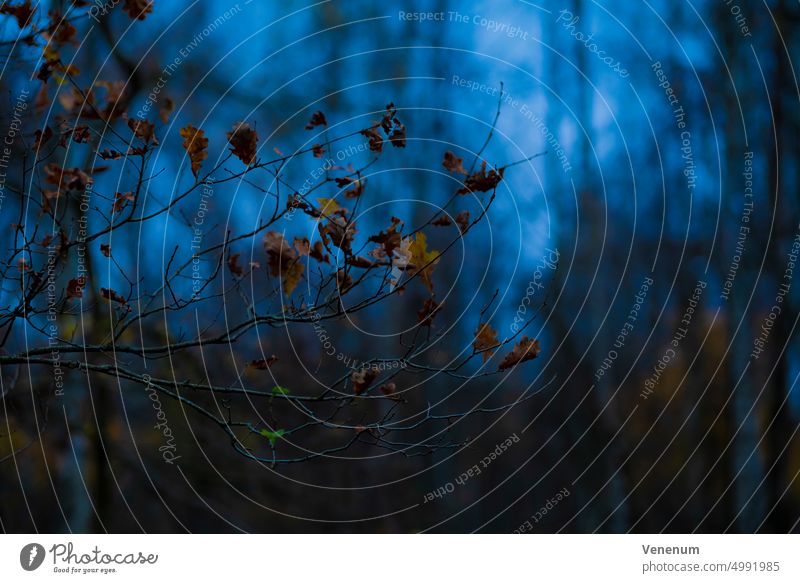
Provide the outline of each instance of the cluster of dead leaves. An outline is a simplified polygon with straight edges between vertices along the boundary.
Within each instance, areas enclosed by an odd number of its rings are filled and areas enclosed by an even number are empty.
[[[442,164],[445,169],[452,173],[465,175],[464,186],[456,192],[461,195],[476,192],[486,192],[493,189],[502,181],[505,168],[493,169],[486,171],[486,161],[482,162],[480,170],[470,175],[463,165],[463,158],[456,156],[452,151],[446,151],[443,160]]]
[[[470,222],[470,212],[465,210],[461,212],[455,217],[455,221],[462,235],[467,232]],[[440,217],[434,220],[431,224],[434,226],[448,226],[454,223],[453,222],[448,215],[441,215]]]
[[[318,110],[313,113],[311,118],[309,122],[305,127],[306,130],[310,130],[318,126],[323,125],[327,127],[327,120],[324,113]]]
[[[83,192],[92,181],[91,177],[77,167],[69,168],[65,168],[53,163],[48,163],[44,168],[44,179],[46,183],[56,186],[57,190],[43,190],[46,199],[55,198],[66,192],[70,191]]]
[[[369,254],[379,260],[388,257],[393,257],[394,252],[401,244],[402,240],[402,236],[398,229],[402,229],[402,220],[392,215],[391,220],[392,225],[385,231],[380,231],[378,235],[369,236],[369,241],[381,245],[371,251]]]
[[[301,257],[311,257],[320,262],[330,263],[330,259],[328,254],[324,253],[325,249],[321,241],[316,241],[313,246],[310,243],[308,238],[304,238],[294,237],[294,246]]]
[[[342,250],[347,256],[352,255],[352,243],[357,232],[356,227],[354,222],[348,222],[343,213],[337,213],[335,209],[332,215],[325,214],[329,216],[327,222],[319,222],[318,228],[321,238],[326,247],[331,244]],[[318,199],[321,200],[333,200],[331,199]],[[337,209],[340,211],[344,209]]]
[[[378,376],[379,372],[377,368],[365,368],[363,369],[352,373],[351,380],[353,383],[354,392],[357,396],[363,394],[371,385]]]
[[[541,351],[540,342],[535,339],[531,339],[527,336],[523,336],[514,346],[512,350],[503,359],[499,365],[499,370],[506,370],[515,366],[520,363],[536,358]],[[487,323],[481,323],[478,327],[475,333],[475,337],[472,345],[476,352],[481,353],[485,364],[491,357],[502,344],[498,338],[498,333]]]
[[[397,110],[393,103],[389,103],[386,107],[385,113],[382,119],[371,126],[359,132],[368,139],[368,143],[370,150],[378,153],[382,152],[384,143],[387,139],[393,147],[402,148],[406,148],[406,128],[396,116]],[[383,130],[385,137],[379,132],[379,128]]]
[[[486,192],[493,189],[502,181],[505,168],[491,169],[487,174],[486,169],[486,162],[481,163],[481,169],[473,174],[468,176],[464,182],[464,186],[456,192],[462,195],[477,192]]]
[[[351,199],[359,197],[363,193],[366,183],[366,179],[355,179],[348,177],[340,177],[334,179],[339,188],[343,188],[346,186],[350,186],[350,188],[344,191],[343,195],[347,198]]]
[[[243,277],[245,274],[245,270],[244,266],[239,263],[239,258],[241,255],[240,253],[231,254],[228,258],[227,263],[229,269],[232,274],[237,277]],[[252,269],[256,269],[260,268],[260,263],[251,261],[248,266]]]
[[[5,14],[13,16],[16,20],[19,28],[22,29],[30,22],[32,17],[36,10],[36,8],[32,6],[31,0],[25,0],[24,2],[12,6],[10,1],[3,4],[0,8],[0,14]]]

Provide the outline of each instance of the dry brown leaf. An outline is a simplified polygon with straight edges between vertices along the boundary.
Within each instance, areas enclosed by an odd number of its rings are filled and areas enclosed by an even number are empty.
[[[134,132],[135,136],[147,144],[151,142],[155,145],[159,144],[158,138],[154,135],[155,125],[145,119],[128,119],[128,127]]]
[[[325,116],[323,112],[318,110],[313,113],[311,118],[309,122],[305,127],[306,130],[310,130],[317,126],[322,125],[327,126],[327,121]]]
[[[370,150],[378,153],[382,152],[383,146],[383,138],[374,125],[370,127],[365,129],[360,132],[362,135],[368,138],[368,144]]]
[[[86,284],[87,280],[85,276],[81,276],[74,279],[69,279],[66,292],[67,294],[67,298],[83,298],[83,290]]]
[[[459,173],[465,175],[467,174],[467,170],[463,166],[463,158],[456,156],[452,151],[445,151],[444,158],[442,164],[446,170],[452,173]]]
[[[483,362],[486,362],[494,353],[494,348],[498,347],[500,343],[497,337],[497,333],[488,323],[484,323],[479,325],[479,326],[475,333],[475,339],[473,343],[473,347],[477,352],[481,352],[483,357]]]
[[[256,159],[258,136],[255,130],[251,128],[249,124],[245,122],[240,122],[233,126],[233,130],[227,133],[228,140],[232,147],[231,149],[232,153],[248,166],[254,163]]]
[[[227,263],[229,269],[232,274],[237,277],[242,277],[245,272],[243,267],[239,264],[238,259],[241,255],[240,253],[236,253],[229,256]]]
[[[459,227],[462,234],[466,232],[469,226],[470,222],[470,212],[465,210],[460,213],[456,216],[455,221]]]
[[[304,266],[299,260],[297,252],[290,245],[280,232],[270,231],[264,237],[264,246],[268,256],[268,263],[270,267],[272,275],[281,278],[284,292],[288,295],[292,293],[301,279],[304,270]]]
[[[174,110],[175,104],[173,99],[169,97],[165,97],[161,103],[159,109],[159,118],[163,124],[167,124],[169,121],[169,117]]]
[[[505,370],[513,367],[517,364],[537,357],[541,350],[539,341],[535,339],[530,339],[524,335],[519,342],[515,344],[513,350],[504,357],[499,366],[499,370]]]
[[[378,376],[379,372],[376,368],[366,368],[352,373],[351,377],[354,387],[354,392],[356,395],[360,395],[365,392]]]
[[[462,195],[473,192],[486,192],[493,189],[502,181],[504,172],[504,167],[497,170],[491,169],[487,174],[486,169],[486,162],[484,161],[481,166],[480,170],[467,177],[462,188],[456,192]]]
[[[27,0],[15,6],[10,5],[10,2],[5,2],[0,8],[0,14],[6,14],[14,16],[20,29],[24,28],[30,20],[36,9],[37,8],[31,6],[31,0]]]
[[[123,6],[123,10],[128,13],[129,17],[136,20],[144,20],[147,14],[152,13],[153,9],[153,0],[124,0]]]
[[[271,365],[277,362],[278,358],[276,355],[272,355],[266,359],[259,359],[250,361],[247,366],[254,369],[259,370],[268,370]]]
[[[334,215],[325,223],[319,222],[318,229],[322,239],[327,246],[330,242],[347,254],[352,253],[352,242],[357,231],[355,227],[355,223],[348,223],[344,216]]]
[[[112,207],[112,213],[118,213],[126,206],[128,201],[134,200],[134,192],[127,192],[123,193],[117,192],[115,195],[115,201]]]
[[[124,305],[128,305],[126,299],[120,294],[114,290],[109,288],[100,288],[100,294],[102,298],[111,301]]]
[[[195,128],[192,124],[188,124],[187,126],[179,130],[180,136],[184,138],[182,145],[190,158],[193,175],[197,178],[200,169],[203,161],[207,158],[208,154],[207,150],[209,142],[202,129]]]
[[[400,233],[398,231],[399,226],[402,225],[402,221],[396,217],[391,217],[392,225],[385,231],[381,231],[378,235],[374,235],[369,238],[369,242],[374,242],[382,245],[385,255],[391,257],[395,249],[401,245],[402,238]]]
[[[438,313],[442,306],[438,303],[432,297],[425,300],[422,308],[418,312],[418,321],[421,326],[431,326],[433,322],[433,319]]]

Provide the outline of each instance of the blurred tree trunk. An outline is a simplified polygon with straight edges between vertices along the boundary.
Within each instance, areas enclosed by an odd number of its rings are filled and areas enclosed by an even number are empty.
[[[768,187],[772,208],[776,209],[775,222],[768,263],[774,270],[775,281],[781,283],[787,260],[787,254],[796,230],[797,206],[795,202],[797,189],[796,174],[791,167],[796,164],[800,154],[797,147],[797,115],[792,118],[786,107],[790,103],[797,107],[797,96],[792,73],[788,59],[793,47],[794,39],[788,32],[800,22],[796,2],[790,8],[785,0],[779,0],[774,15],[778,29],[773,31],[772,54],[776,60],[770,85],[775,133],[768,131]],[[788,402],[790,386],[788,367],[791,356],[791,318],[796,312],[790,308],[791,297],[787,296],[781,317],[776,322],[770,340],[777,359],[774,372],[769,382],[767,424],[772,423],[766,440],[768,469],[766,487],[766,503],[771,512],[767,529],[776,532],[789,532],[798,517],[798,508],[786,491],[792,480],[788,470],[788,457],[795,430]]]

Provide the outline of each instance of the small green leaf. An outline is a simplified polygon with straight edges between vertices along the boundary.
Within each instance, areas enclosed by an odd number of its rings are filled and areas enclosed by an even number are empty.
[[[287,388],[280,386],[275,386],[271,389],[273,394],[282,395],[289,395],[291,391]]]
[[[270,443],[273,447],[278,439],[283,437],[285,433],[285,429],[280,429],[276,431],[270,431],[265,429],[261,429],[259,433],[268,439]]]

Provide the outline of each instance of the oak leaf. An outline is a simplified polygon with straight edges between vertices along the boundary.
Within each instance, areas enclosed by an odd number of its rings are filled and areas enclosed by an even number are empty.
[[[535,339],[530,339],[526,336],[523,336],[518,343],[516,343],[512,351],[504,357],[499,366],[499,370],[505,370],[513,367],[517,364],[523,362],[536,358],[541,350],[539,341]]]
[[[374,125],[370,127],[365,129],[360,132],[362,135],[368,138],[368,145],[370,150],[378,153],[382,152],[383,146],[383,138]]]
[[[406,128],[399,120],[395,118],[394,121],[395,126],[389,136],[389,140],[391,144],[395,147],[402,148],[406,148]]]
[[[467,174],[467,170],[463,166],[463,158],[456,156],[452,151],[445,151],[444,158],[442,164],[446,170],[452,173],[459,173],[465,175]]]
[[[323,112],[318,110],[313,113],[309,122],[305,127],[306,130],[310,130],[317,126],[322,125],[327,126],[327,121],[325,116]]]
[[[128,14],[131,19],[138,20],[144,20],[147,14],[152,13],[153,9],[153,0],[124,0],[123,9]]]
[[[83,290],[85,286],[87,281],[85,276],[81,276],[70,280],[69,279],[66,292],[68,298],[83,298]]]
[[[378,235],[374,235],[369,238],[370,242],[381,244],[384,252],[383,256],[392,256],[395,249],[399,247],[401,244],[402,237],[398,230],[403,221],[396,217],[391,217],[392,225],[385,231],[381,231]]]
[[[415,237],[409,248],[412,254],[411,261],[414,267],[410,275],[413,276],[419,274],[421,279],[429,291],[433,293],[433,283],[431,277],[434,271],[434,267],[438,262],[440,252],[435,250],[428,251],[426,236],[423,232],[418,232]]]
[[[205,136],[204,130],[196,128],[189,123],[187,126],[179,130],[180,136],[184,138],[182,145],[190,158],[193,175],[197,178],[202,162],[207,158],[208,154],[207,150],[209,141]]]
[[[26,0],[19,5],[12,6],[10,2],[5,2],[0,8],[0,14],[6,14],[14,16],[20,29],[24,28],[30,20],[36,9],[37,8],[31,6],[31,0]]]
[[[367,181],[363,179],[354,180],[348,177],[334,178],[338,187],[342,188],[348,185],[353,185],[348,189],[343,192],[343,193],[346,198],[357,198],[362,194]]]
[[[455,221],[463,235],[466,232],[469,226],[470,222],[470,212],[465,210],[461,212],[456,216]]]
[[[127,204],[128,201],[134,200],[134,196],[133,192],[127,192],[123,193],[117,192],[115,195],[115,201],[112,207],[112,212],[117,213],[121,211]]]
[[[352,242],[357,231],[355,227],[355,223],[349,222],[342,216],[334,215],[325,223],[320,222],[318,225],[318,230],[322,239],[327,247],[329,242],[348,254],[352,253]]]
[[[504,168],[499,168],[498,170],[492,169],[487,173],[486,170],[486,162],[484,161],[481,166],[480,170],[467,177],[462,188],[456,192],[462,195],[473,192],[486,192],[493,189],[503,180]]]
[[[476,352],[481,352],[483,357],[483,362],[486,362],[495,352],[493,349],[501,345],[497,337],[497,333],[488,323],[484,323],[479,325],[479,326],[475,333],[475,338],[472,346]]]
[[[50,126],[46,126],[44,130],[36,130],[34,144],[33,148],[37,151],[41,149],[43,145],[47,143],[53,135],[53,132]]]
[[[255,130],[251,128],[249,124],[245,122],[240,122],[233,125],[233,129],[227,133],[228,141],[232,147],[231,152],[241,160],[245,164],[249,166],[254,163],[256,159],[258,136]]]
[[[155,125],[147,120],[145,119],[128,119],[128,127],[133,131],[135,136],[146,143],[152,142],[154,146],[159,144],[158,138],[154,135]]]
[[[294,247],[301,257],[309,256],[320,262],[329,262],[329,256],[324,253],[324,247],[320,241],[316,241],[313,246],[309,242],[308,238],[295,237],[294,242]]]
[[[280,232],[270,231],[264,237],[264,246],[268,256],[268,262],[272,276],[280,277],[282,281],[282,286],[285,293],[289,296],[300,281],[304,269],[303,265],[299,260],[297,252],[290,245]]]

